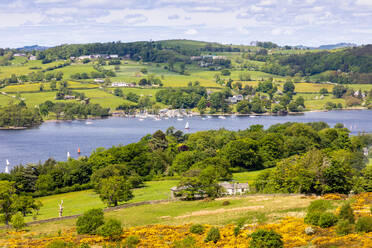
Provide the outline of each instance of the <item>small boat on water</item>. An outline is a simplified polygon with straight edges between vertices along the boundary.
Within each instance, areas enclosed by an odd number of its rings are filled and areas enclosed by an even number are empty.
[[[67,159],[71,158],[70,157],[70,153],[68,151],[67,153]]]
[[[211,116],[207,116],[208,119],[211,119],[213,117]]]
[[[183,121],[183,119],[181,118],[177,118],[177,121]]]
[[[80,156],[81,152],[81,151],[79,147],[77,152]]]
[[[251,115],[248,117],[252,118],[256,118],[258,116],[254,115]]]
[[[140,118],[139,121],[144,121],[144,119],[142,118]]]
[[[226,117],[224,116],[220,116],[217,118],[222,119],[226,119]]]
[[[6,160],[5,173],[8,174],[10,173],[9,166],[10,164],[7,158]]]
[[[88,121],[84,123],[87,125],[90,125],[94,123],[90,121]]]
[[[190,126],[188,121],[185,126],[185,129],[190,129]]]

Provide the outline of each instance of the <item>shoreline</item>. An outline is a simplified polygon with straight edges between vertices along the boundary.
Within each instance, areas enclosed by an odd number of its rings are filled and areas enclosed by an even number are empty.
[[[289,112],[285,114],[265,113],[252,113],[248,114],[230,113],[222,113],[206,114],[202,114],[194,112],[192,113],[192,117],[197,116],[203,117],[204,116],[211,116],[215,117],[222,116],[231,116],[242,117],[246,116],[247,117],[252,116],[256,117],[261,116],[290,116],[303,115],[307,113],[316,113],[333,111],[337,111],[342,112],[342,111],[363,110],[370,110],[365,107],[359,107],[357,108],[345,108],[341,109],[323,110],[312,110],[300,112]],[[105,117],[95,117],[83,118],[78,118],[71,120],[52,119],[44,120],[43,123],[57,123],[77,121],[86,121],[99,120],[111,118],[141,118],[134,115],[128,115],[122,114],[124,115],[113,115]],[[25,130],[35,128],[33,127],[0,127],[0,130]],[[178,118],[176,117],[170,117],[164,116],[170,118]],[[158,116],[157,114],[152,116]]]

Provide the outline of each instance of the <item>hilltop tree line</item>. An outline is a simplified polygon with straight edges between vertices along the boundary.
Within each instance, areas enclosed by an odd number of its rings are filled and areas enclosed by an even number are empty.
[[[309,52],[302,54],[281,55],[275,54],[269,55],[263,50],[256,52],[256,57],[262,55],[262,58],[256,60],[267,61],[263,67],[262,70],[266,72],[284,76],[309,76],[325,72],[331,71],[331,73],[320,74],[322,80],[330,81],[336,83],[372,83],[372,45],[361,46],[333,52],[326,51],[318,52]]]

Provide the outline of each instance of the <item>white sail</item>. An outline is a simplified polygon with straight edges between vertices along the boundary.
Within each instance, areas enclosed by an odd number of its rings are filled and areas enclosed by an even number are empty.
[[[9,162],[7,158],[6,162],[5,173],[9,174],[10,173],[9,168],[10,163]]]
[[[70,157],[70,153],[68,151],[67,153],[67,159],[71,158]]]
[[[185,126],[185,129],[189,129],[190,127],[189,126],[189,122],[187,122]]]

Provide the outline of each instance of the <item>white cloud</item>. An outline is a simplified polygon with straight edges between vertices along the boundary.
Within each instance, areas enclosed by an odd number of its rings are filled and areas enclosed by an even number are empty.
[[[372,6],[372,1],[370,0],[357,0],[355,4],[357,5],[364,6]]]
[[[195,7],[190,10],[202,12],[211,12],[222,11],[223,9],[219,7],[202,6],[201,6],[197,7]]]
[[[41,4],[45,3],[49,4],[50,3],[59,3],[67,1],[65,0],[35,0],[35,3],[41,3]]]
[[[48,10],[45,12],[49,15],[59,15],[74,14],[79,12],[77,8],[52,8]]]
[[[278,36],[279,35],[292,35],[294,32],[295,31],[291,28],[285,27],[283,28],[275,28],[271,30],[271,34],[274,35]]]
[[[372,34],[372,29],[352,29],[351,31],[354,33],[367,34]]]
[[[185,31],[184,34],[187,35],[194,35],[198,34],[198,31],[195,29],[189,29]]]
[[[18,27],[24,25],[32,25],[39,24],[44,20],[44,16],[38,13],[0,13],[0,27]]]
[[[276,4],[276,0],[261,0],[258,5],[263,6],[270,6]]]

